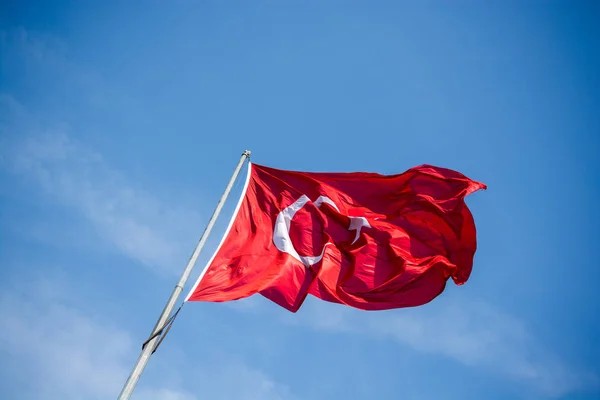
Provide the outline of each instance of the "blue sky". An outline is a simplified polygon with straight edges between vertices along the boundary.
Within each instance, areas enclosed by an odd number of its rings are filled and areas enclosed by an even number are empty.
[[[0,384],[6,399],[106,399],[115,398],[244,149],[252,150],[253,162],[279,168],[314,171],[370,171],[396,174],[422,162],[453,168],[490,187],[467,198],[478,227],[479,247],[471,280],[461,288],[450,284],[444,294],[424,307],[380,312],[363,312],[311,299],[294,315],[259,297],[226,304],[188,303],[144,374],[133,398],[178,400],[211,399],[259,400],[318,399],[591,399],[600,397],[600,304],[597,250],[600,112],[600,7],[592,2],[458,2],[453,7],[443,2],[196,2],[188,1],[108,2],[4,2],[0,16],[0,246]],[[224,230],[243,183],[239,181],[187,287],[196,279]]]

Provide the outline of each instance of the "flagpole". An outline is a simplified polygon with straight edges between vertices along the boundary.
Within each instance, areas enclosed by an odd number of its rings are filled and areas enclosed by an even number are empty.
[[[215,223],[239,173],[245,160],[250,157],[250,151],[246,150],[242,155],[226,188],[217,205],[205,229],[178,282],[170,296],[150,336],[151,339],[146,342],[142,349],[142,351],[117,400],[128,400],[133,392],[138,381],[149,359],[155,348],[156,343],[160,337],[158,333],[166,324],[170,316],[202,249]]]

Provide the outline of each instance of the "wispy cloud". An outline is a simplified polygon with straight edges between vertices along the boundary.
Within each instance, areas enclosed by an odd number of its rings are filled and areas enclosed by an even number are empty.
[[[70,114],[68,109],[51,109],[56,102],[52,100],[42,112],[28,107],[9,94],[0,93],[0,164],[18,175],[23,181],[35,183],[48,198],[71,208],[90,222],[105,242],[110,244],[125,255],[159,271],[179,272],[189,253],[198,233],[201,218],[195,210],[176,207],[132,182],[96,150],[77,140],[85,132],[73,132],[63,117]],[[14,60],[12,64],[26,66],[34,82],[40,74],[45,75],[45,82],[59,82],[64,91],[63,96],[73,96],[74,105],[84,102],[98,106],[98,102],[105,102],[113,107],[115,103],[127,103],[127,111],[132,111],[130,98],[88,71],[79,67],[66,57],[68,46],[54,37],[21,29],[0,33],[0,43],[3,54]]]
[[[114,398],[127,374],[126,361],[131,358],[132,342],[129,333],[110,324],[110,322],[86,313],[72,305],[74,300],[65,295],[67,288],[56,282],[41,278],[26,290],[15,287],[0,294],[0,313],[3,317],[3,328],[0,332],[0,346],[3,356],[1,362],[14,379],[21,381],[19,398],[44,399],[101,399]],[[146,389],[147,393],[170,393],[173,399],[194,399],[183,392],[173,389]]]
[[[195,374],[199,379],[194,380],[203,398],[230,400],[291,400],[295,398],[288,387],[273,380],[263,372],[249,367],[244,364],[237,362],[231,363],[224,363],[204,369]]]
[[[143,389],[134,393],[133,397],[138,399],[149,400],[194,400],[197,398],[195,396],[186,392],[176,391],[169,389],[160,389],[156,390],[148,389]]]
[[[13,285],[0,293],[0,314],[3,318],[3,327],[0,331],[0,367],[4,370],[9,370],[11,378],[20,383],[19,398],[41,400],[68,399],[103,399],[116,397],[130,369],[139,349],[138,341],[133,341],[130,333],[90,310],[77,307],[77,300],[69,293],[75,293],[71,285],[38,272],[38,279],[25,285]],[[176,381],[184,384],[185,388],[176,382],[169,387],[155,387],[142,379],[132,398],[148,400],[193,400],[197,398],[217,398],[225,400],[285,400],[294,399],[287,386],[277,383],[264,373],[236,360],[225,359],[210,365],[202,365],[187,359],[169,360],[168,355],[153,361],[164,381]]]
[[[127,256],[160,271],[178,271],[189,250],[190,240],[196,232],[191,230],[201,224],[199,214],[194,210],[179,208],[162,201],[154,195],[133,184],[121,173],[110,165],[101,154],[72,138],[68,133],[68,128],[62,126],[52,130],[37,127],[26,118],[26,111],[17,101],[5,95],[0,101],[4,109],[13,114],[14,118],[0,127],[0,132],[4,133],[2,156],[3,163],[15,173],[38,186],[51,199],[71,208],[87,219],[95,228],[105,242],[111,244]]]
[[[517,382],[545,396],[558,397],[577,390],[598,387],[598,378],[593,373],[580,370],[564,363],[541,345],[523,323],[483,302],[458,303],[454,301],[432,304],[418,309],[408,309],[375,313],[367,313],[319,301],[312,300],[305,303],[301,312],[294,316],[284,316],[285,321],[291,324],[304,325],[314,330],[339,334],[355,334],[389,339],[423,353],[438,354],[455,360],[464,365],[485,369],[492,374]]]
[[[182,228],[199,219],[198,214],[191,210],[180,210],[162,203],[152,195],[132,185],[120,174],[106,163],[101,155],[76,142],[63,133],[28,138],[17,148],[15,161],[18,170],[32,178],[49,194],[64,203],[75,208],[95,226],[106,241],[111,242],[126,255],[141,262],[146,265],[168,269],[174,267],[179,268],[186,249],[182,247],[182,242],[187,243]]]

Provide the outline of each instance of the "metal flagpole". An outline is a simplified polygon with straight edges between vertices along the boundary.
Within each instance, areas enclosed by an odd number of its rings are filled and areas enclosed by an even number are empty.
[[[250,151],[246,150],[242,155],[226,188],[217,205],[186,267],[165,306],[150,336],[150,339],[146,342],[138,359],[121,392],[118,398],[120,400],[128,400],[132,393],[149,359],[155,348],[156,343],[159,339],[159,333],[167,323],[177,301],[204,245],[224,204],[225,201],[228,196],[245,160],[250,157]]]

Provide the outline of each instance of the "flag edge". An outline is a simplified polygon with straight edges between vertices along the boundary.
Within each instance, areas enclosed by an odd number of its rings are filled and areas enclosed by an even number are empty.
[[[252,168],[252,163],[249,161],[248,163],[247,172],[243,189],[235,209],[231,217],[227,227],[217,247],[201,272],[199,276],[187,295],[184,300],[184,302],[188,302],[190,298],[195,291],[208,270],[214,259],[224,243],[229,234],[232,227],[236,219],[246,194],[249,184],[251,176]]]

